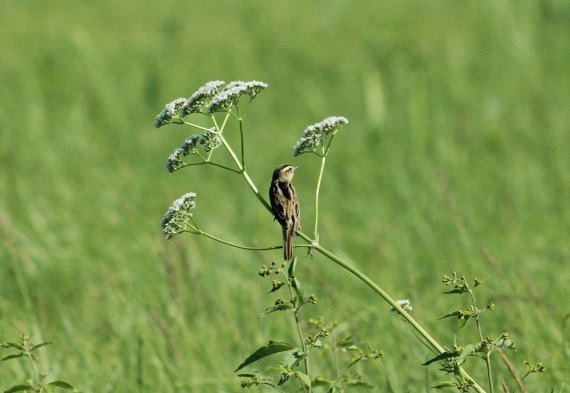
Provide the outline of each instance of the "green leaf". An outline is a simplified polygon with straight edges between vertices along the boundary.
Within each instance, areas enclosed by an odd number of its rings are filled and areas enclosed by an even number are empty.
[[[448,291],[443,292],[443,294],[460,294],[467,293],[468,291],[467,289],[463,288],[455,288],[455,289]]]
[[[10,342],[5,342],[7,343],[2,343],[1,346],[5,348],[12,348],[17,349],[23,351],[25,351],[25,348],[21,345],[16,343]]]
[[[57,380],[55,381],[50,382],[46,385],[51,386],[53,386],[67,390],[71,390],[76,391],[76,389],[69,383],[61,380]]]
[[[256,374],[245,373],[243,374],[237,374],[238,377],[247,378],[252,378],[256,377]]]
[[[370,389],[374,388],[374,385],[372,385],[364,381],[355,380],[351,380],[351,381],[346,382],[346,386],[353,387],[358,387]]]
[[[297,257],[294,257],[289,266],[288,271],[288,275],[290,278],[294,278],[295,276],[295,272],[297,261]]]
[[[18,354],[16,354],[8,355],[2,358],[1,361],[6,361],[12,359],[18,358],[24,356],[23,352]]]
[[[459,365],[463,364],[467,357],[476,354],[476,353],[481,351],[481,345],[480,343],[478,344],[472,344],[466,345],[462,348],[458,357],[457,358],[457,362]]]
[[[335,382],[331,380],[327,380],[322,378],[317,378],[319,379],[314,379],[312,382],[312,386],[313,388],[320,387],[329,387]]]
[[[301,305],[305,303],[306,302],[306,298],[304,294],[304,290],[302,285],[298,279],[294,277],[293,282],[293,289],[294,287],[296,293],[299,300],[299,305]]]
[[[52,344],[54,342],[44,342],[33,346],[30,350],[31,351],[37,350],[38,349],[44,346]]]
[[[424,367],[430,364],[438,361],[447,359],[455,357],[459,355],[461,353],[458,351],[455,351],[451,352],[445,352],[423,363]]]
[[[8,389],[9,390],[4,391],[4,393],[10,393],[26,391],[31,391],[33,390],[33,386],[29,384],[22,384],[18,385],[15,385]]]
[[[440,383],[438,385],[432,386],[432,388],[437,389],[451,388],[455,388],[458,386],[456,382],[444,382]]]
[[[294,348],[296,349],[292,351],[283,356],[283,357],[280,363],[290,368],[294,368],[298,366],[302,360],[306,358],[309,354],[307,352],[303,352],[300,348]]]
[[[297,371],[296,370],[295,375],[304,385],[310,389],[311,387],[311,381],[308,375],[299,371]]]
[[[508,349],[512,349],[516,350],[517,348],[515,344],[511,341],[509,337],[500,336],[494,340],[493,341],[492,346],[493,350],[496,349],[501,348]]]
[[[241,364],[238,367],[234,372],[235,372],[252,363],[258,360],[276,353],[287,351],[294,349],[295,347],[285,342],[270,341],[267,345],[261,347],[252,354]]]
[[[284,304],[279,304],[268,308],[257,318],[261,318],[268,314],[278,311],[284,311],[293,309],[293,305],[289,303],[282,303]]]
[[[278,290],[285,285],[285,282],[279,282],[277,285],[273,286],[271,290],[268,292],[270,293],[274,292]]]
[[[454,312],[447,314],[439,318],[440,320],[445,318],[454,317],[458,318],[461,314],[461,311],[454,311]]]

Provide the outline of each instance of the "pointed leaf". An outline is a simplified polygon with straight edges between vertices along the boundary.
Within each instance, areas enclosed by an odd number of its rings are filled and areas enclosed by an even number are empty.
[[[288,271],[288,275],[290,278],[294,278],[295,276],[295,272],[297,261],[297,257],[294,257],[289,266]]]
[[[459,365],[463,364],[467,357],[472,355],[480,351],[481,347],[480,343],[478,344],[472,344],[466,345],[462,348],[458,357],[457,358],[457,362]]]
[[[424,367],[430,364],[438,361],[447,359],[452,358],[457,356],[461,353],[457,351],[452,351],[454,352],[445,352],[423,363]]]
[[[458,386],[456,382],[444,382],[440,383],[438,385],[432,386],[432,388],[437,389],[451,388],[455,388]]]
[[[312,386],[313,388],[320,387],[330,387],[334,382],[335,381],[323,379],[321,378],[319,378],[312,381]]]
[[[437,319],[442,319],[452,317],[457,317],[462,314],[461,313],[460,311],[454,311],[454,312],[447,314]]]
[[[54,342],[44,342],[33,346],[30,350],[31,351],[33,351],[42,347],[48,345],[52,344]]]
[[[28,384],[18,384],[20,385],[15,385],[8,389],[9,390],[4,391],[4,393],[10,393],[26,391],[31,391],[33,390],[33,386]]]
[[[306,302],[306,298],[304,294],[304,290],[302,285],[298,279],[294,277],[293,282],[293,289],[294,287],[296,293],[299,300],[299,305],[301,305],[305,303]]]
[[[8,355],[2,358],[1,361],[6,361],[12,359],[18,358],[24,356],[23,352],[18,354],[16,354]]]
[[[298,366],[302,360],[306,358],[308,355],[308,353],[303,351],[299,348],[295,348],[295,349],[288,353],[284,355],[281,361],[281,364],[286,366],[292,369]]]
[[[443,292],[443,294],[462,294],[468,292],[468,290],[461,288],[457,288],[452,290]]]
[[[277,285],[273,286],[271,290],[268,292],[270,293],[274,292],[278,290],[285,285],[285,282],[279,282]]]
[[[234,372],[235,372],[252,363],[258,360],[271,355],[277,353],[294,349],[295,347],[290,344],[283,342],[270,341],[267,345],[261,347],[252,354],[241,364],[238,367]]]
[[[495,349],[501,348],[508,349],[512,349],[516,350],[517,348],[515,344],[511,341],[509,337],[499,336],[497,339],[493,340],[492,346],[494,350]]]
[[[371,384],[364,381],[356,380],[351,380],[346,383],[347,386],[354,387],[358,387],[370,389],[374,388],[374,385],[371,385]]]
[[[25,350],[23,346],[19,344],[11,342],[5,342],[7,343],[2,343],[1,346],[5,348],[12,348],[17,349],[23,351]]]
[[[308,375],[299,371],[297,371],[296,370],[295,375],[304,385],[310,389],[311,387],[311,381]]]
[[[293,305],[289,303],[282,303],[284,304],[279,304],[268,308],[258,317],[259,319],[263,317],[268,314],[272,313],[276,311],[284,311],[289,310],[293,308]]]
[[[57,380],[55,381],[50,382],[46,385],[51,386],[53,386],[67,390],[71,390],[75,391],[76,389],[69,383],[61,380]]]

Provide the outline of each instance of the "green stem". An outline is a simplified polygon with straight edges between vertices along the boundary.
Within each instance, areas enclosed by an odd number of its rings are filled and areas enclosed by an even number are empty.
[[[532,374],[531,373],[529,370],[521,379],[520,382],[522,383],[528,375]],[[517,385],[518,386],[514,389],[513,393],[514,393],[518,390],[519,386]]]
[[[29,360],[32,366],[34,377],[38,386],[42,383],[41,382],[37,368],[30,352],[26,351],[25,354],[26,356]]]
[[[299,309],[299,303],[294,310],[294,315],[297,331],[301,345],[302,352],[306,352],[305,340],[302,332],[300,320]],[[307,356],[304,358],[305,372],[309,376],[309,365],[308,358]],[[292,301],[294,299],[293,292],[291,287],[292,283],[288,283],[287,287],[288,287],[289,294]],[[300,301],[300,299],[296,299],[298,304]],[[289,277],[285,277],[289,280]]]
[[[236,173],[241,174],[241,172],[229,167],[210,161],[206,160],[206,161],[195,163],[183,163],[183,164],[179,169],[184,168],[182,167],[190,166],[207,165],[207,164],[222,168],[223,169]]]
[[[319,245],[314,246],[316,250],[354,275],[371,288],[396,310],[439,354],[444,353],[445,349],[430,335],[406,312],[380,287],[371,280],[363,273],[338,257],[325,248]],[[464,376],[473,382],[473,388],[479,393],[485,393],[485,390],[481,387],[464,371],[463,372]],[[308,242],[311,242],[311,238],[302,232],[298,231],[296,234]]]
[[[205,131],[209,131],[211,130],[205,127],[201,126],[185,121],[183,121],[183,124],[185,124],[198,129]]]
[[[189,232],[194,234],[201,235],[226,245],[236,248],[246,250],[266,251],[271,250],[282,249],[283,247],[282,245],[265,247],[258,247],[246,246],[234,243],[220,238],[209,233],[203,231],[199,229],[195,229]],[[293,247],[302,247],[306,248],[311,246],[308,245],[297,245]]]
[[[217,135],[221,138],[222,143],[230,155],[232,159],[235,163],[250,188],[254,193],[258,199],[267,210],[271,212],[272,210],[270,205],[261,194],[248,174],[243,167],[240,161],[234,151],[232,150],[227,141],[222,135]]]
[[[241,157],[241,164],[244,171],[246,167],[245,164],[245,155],[244,138],[243,125],[243,121],[239,113],[239,109],[236,105],[236,109],[238,120],[240,132],[240,137]]]
[[[477,306],[473,291],[469,288],[468,292],[469,292],[473,308],[477,314],[475,320],[477,328],[482,343],[484,339],[483,336],[482,329],[480,321],[480,315]],[[490,393],[494,393],[494,388],[492,374],[492,370],[490,358],[490,353],[488,350],[485,355],[486,368],[487,372]]]
[[[432,337],[406,312],[381,288],[377,285],[364,274],[329,251],[325,248],[319,245],[313,245],[316,250],[354,275],[371,288],[395,309],[434,349],[440,354],[445,352],[445,349]],[[262,205],[272,214],[271,206],[259,192],[257,188],[247,173],[243,168],[239,160],[223,136],[219,135],[225,147],[237,166],[242,172],[243,177]],[[479,393],[486,393],[484,389],[476,383],[474,379],[467,374],[463,369],[462,371],[464,376],[473,383],[473,388]],[[301,231],[297,231],[297,235],[302,238],[310,244],[313,244],[310,238]]]
[[[319,175],[316,188],[315,197],[315,216],[314,235],[314,239],[317,243],[319,239],[318,230],[318,226],[319,204],[319,197],[320,187],[324,170],[326,159],[326,155],[321,156],[321,163]]]

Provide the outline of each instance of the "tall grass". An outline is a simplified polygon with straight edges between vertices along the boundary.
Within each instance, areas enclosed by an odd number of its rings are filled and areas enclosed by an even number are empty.
[[[255,273],[268,256],[227,249],[189,237],[163,242],[158,222],[171,200],[190,189],[201,193],[200,208],[211,213],[209,229],[230,239],[237,231],[259,246],[279,241],[280,230],[251,198],[239,178],[229,178],[213,168],[167,174],[162,165],[167,154],[187,136],[174,129],[152,129],[153,118],[167,100],[192,93],[205,79],[261,79],[271,85],[248,119],[250,130],[258,133],[259,146],[251,145],[265,165],[247,168],[263,189],[268,187],[272,168],[291,159],[291,148],[306,125],[333,113],[351,118],[350,143],[337,147],[321,189],[320,234],[337,254],[348,255],[392,293],[413,299],[415,316],[442,338],[454,327],[434,320],[449,308],[436,285],[441,274],[453,270],[487,279],[487,288],[502,317],[485,321],[490,330],[507,330],[523,350],[508,356],[522,368],[524,360],[543,360],[550,373],[527,383],[530,392],[568,384],[568,328],[562,324],[568,312],[570,247],[566,238],[570,228],[570,166],[568,46],[570,7],[563,1],[401,3],[381,2],[318,1],[307,4],[220,1],[210,5],[196,2],[52,2],[7,0],[0,15],[3,52],[0,67],[0,233],[0,341],[26,331],[36,340],[58,341],[43,366],[59,371],[85,391],[237,391],[237,382],[232,372],[248,350],[267,336],[289,335],[289,327],[273,321],[259,325],[250,309],[264,309],[264,290]],[[402,340],[414,340],[404,325],[365,299],[372,294],[317,257],[302,259],[299,273],[319,296],[322,312],[350,321],[386,353],[386,360],[376,366],[376,384],[384,391],[415,391],[434,376],[418,373],[415,366],[429,357],[423,350],[402,351]],[[296,185],[307,222],[311,222],[312,188],[319,170],[300,157]],[[0,368],[0,387],[24,373],[16,363]],[[236,205],[228,205],[222,189],[235,194]],[[331,282],[341,286],[349,296],[332,293]]]

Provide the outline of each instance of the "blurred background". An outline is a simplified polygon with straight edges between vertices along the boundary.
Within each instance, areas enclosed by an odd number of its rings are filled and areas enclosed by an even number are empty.
[[[496,303],[496,311],[485,314],[484,334],[492,337],[508,330],[519,349],[506,353],[521,375],[525,360],[545,362],[548,373],[528,379],[528,391],[558,391],[569,382],[570,210],[570,99],[570,3],[562,0],[405,2],[359,1],[266,2],[262,1],[77,1],[3,0],[0,18],[2,53],[0,64],[0,341],[14,340],[25,331],[35,342],[50,340],[57,342],[39,355],[41,368],[90,392],[239,392],[239,380],[232,371],[255,348],[271,339],[296,340],[291,322],[283,313],[256,319],[276,298],[267,294],[270,282],[257,277],[259,266],[280,258],[281,252],[249,252],[226,248],[205,238],[188,235],[165,241],[158,224],[173,200],[188,191],[198,192],[196,218],[207,231],[232,241],[260,246],[279,244],[280,229],[252,195],[241,178],[212,167],[187,168],[170,175],[163,166],[166,156],[194,131],[174,125],[153,129],[154,116],[173,98],[188,97],[207,80],[260,80],[270,84],[250,109],[246,124],[249,173],[265,193],[275,166],[288,161],[300,166],[294,181],[301,199],[304,228],[312,229],[314,188],[319,168],[313,155],[292,159],[292,149],[305,127],[330,115],[343,115],[350,120],[335,139],[321,189],[321,243],[365,272],[396,298],[410,298],[414,315],[443,345],[478,341],[473,325],[460,330],[456,322],[436,318],[466,305],[466,298],[442,296],[441,275],[455,272],[485,280],[478,293],[480,304]],[[320,302],[305,314],[337,321],[356,338],[385,352],[385,359],[365,366],[369,382],[383,392],[419,392],[443,379],[435,367],[420,366],[431,354],[374,293],[322,256],[301,256],[298,275]],[[0,388],[29,377],[23,363],[12,361],[0,365]],[[483,379],[483,362],[470,361],[469,372]],[[496,357],[496,378],[510,380],[507,370]],[[332,373],[324,362],[322,375]]]

